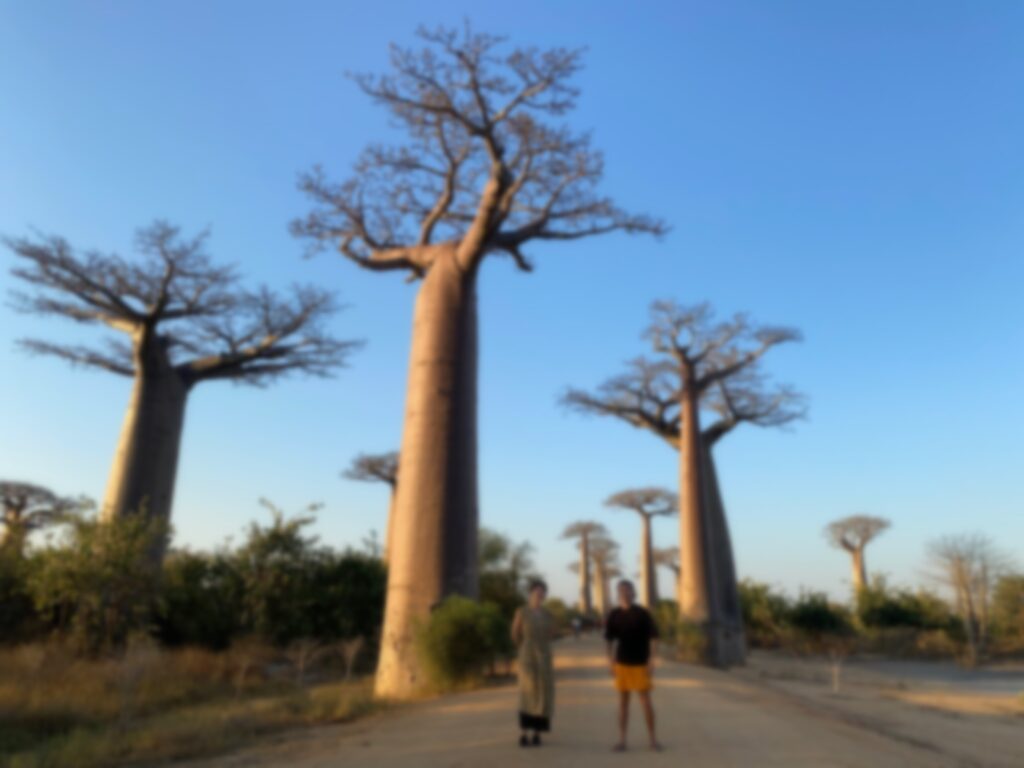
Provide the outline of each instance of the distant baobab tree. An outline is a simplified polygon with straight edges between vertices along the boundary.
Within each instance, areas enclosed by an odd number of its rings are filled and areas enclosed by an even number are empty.
[[[372,454],[362,453],[354,457],[349,467],[341,474],[346,479],[363,482],[376,482],[385,484],[390,488],[384,559],[387,560],[391,547],[395,499],[397,490],[398,476],[398,453],[394,451],[378,454]]]
[[[24,265],[11,271],[31,292],[13,294],[17,310],[60,316],[85,324],[103,326],[124,335],[121,339],[107,338],[105,346],[76,346],[33,340],[21,342],[28,351],[56,356],[75,364],[94,367],[133,379],[133,388],[100,513],[105,521],[139,513],[166,523],[170,516],[187,396],[197,384],[218,379],[261,386],[292,371],[324,376],[343,363],[355,343],[336,340],[321,326],[337,307],[331,294],[312,287],[297,287],[285,298],[264,287],[254,292],[242,288],[233,269],[213,264],[205,251],[206,234],[184,239],[176,226],[158,221],[136,233],[137,260],[97,251],[76,253],[64,239],[55,236],[5,240]],[[152,553],[158,560],[163,550]]]
[[[773,347],[800,339],[798,330],[755,325],[743,314],[718,323],[708,303],[689,307],[670,301],[659,301],[652,304],[650,324],[645,333],[656,357],[633,359],[626,372],[607,381],[593,393],[571,388],[563,399],[568,406],[592,414],[614,416],[657,435],[680,452],[680,532],[681,574],[678,592],[681,617],[705,629],[709,663],[727,667],[742,650],[727,629],[726,606],[738,604],[734,578],[722,573],[732,566],[733,558],[720,505],[713,502],[704,434],[700,424],[700,411],[711,407],[714,389],[755,371],[759,360]],[[723,521],[715,522],[720,512]]]
[[[578,539],[579,559],[579,573],[580,579],[578,608],[581,613],[588,616],[593,612],[593,602],[591,572],[591,559],[590,544],[593,539],[600,537],[607,538],[608,534],[607,529],[600,523],[593,521],[578,521],[566,527],[562,535],[563,539]]]
[[[613,232],[661,234],[664,226],[653,218],[629,214],[597,191],[603,172],[602,155],[590,147],[588,134],[573,134],[560,121],[574,107],[577,91],[570,81],[580,66],[581,52],[562,49],[503,49],[504,39],[466,30],[419,30],[423,50],[391,48],[391,73],[382,76],[360,75],[354,79],[363,92],[392,115],[409,139],[401,146],[371,145],[361,156],[347,181],[333,184],[319,167],[301,176],[300,187],[315,203],[308,216],[293,222],[293,233],[310,241],[312,251],[333,247],[358,266],[372,271],[401,273],[418,282],[401,455],[403,476],[396,499],[394,548],[390,555],[388,592],[376,686],[379,697],[410,697],[422,680],[413,642],[414,627],[445,594],[477,595],[477,276],[487,256],[506,256],[524,273],[533,268],[524,250],[531,244],[581,239]]]
[[[32,532],[57,523],[66,515],[88,508],[92,504],[86,498],[62,497],[44,487],[24,482],[0,481],[0,545],[0,549],[9,549],[21,555],[28,535]]]
[[[657,579],[653,557],[652,518],[660,516],[668,516],[674,514],[678,508],[678,498],[676,494],[663,488],[646,487],[621,491],[609,497],[604,503],[608,507],[632,511],[640,517],[642,525],[640,555],[640,581],[639,600],[642,605],[652,609],[656,606],[658,599]]]
[[[853,515],[832,522],[825,529],[825,536],[831,545],[844,550],[850,554],[852,563],[852,581],[855,593],[861,592],[868,585],[865,551],[869,543],[891,526],[890,521],[884,518],[865,515]]]

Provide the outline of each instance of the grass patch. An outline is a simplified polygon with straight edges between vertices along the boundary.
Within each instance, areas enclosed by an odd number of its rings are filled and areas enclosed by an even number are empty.
[[[73,657],[58,647],[30,646],[0,651],[0,764],[17,768],[83,768],[178,759],[226,751],[261,735],[288,728],[352,720],[375,709],[370,681],[323,681],[301,687],[271,649],[242,648],[222,653],[191,649],[165,652],[150,646],[135,647],[118,659],[83,659]]]

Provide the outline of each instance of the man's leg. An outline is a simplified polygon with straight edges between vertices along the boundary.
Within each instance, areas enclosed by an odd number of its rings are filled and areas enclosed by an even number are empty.
[[[651,698],[650,691],[642,691],[638,693],[644,713],[649,737],[650,746],[655,749],[661,749],[656,737],[655,720],[655,715]]]
[[[619,691],[619,715],[618,719],[620,739],[613,749],[620,750],[625,750],[628,724],[630,695],[629,691]]]

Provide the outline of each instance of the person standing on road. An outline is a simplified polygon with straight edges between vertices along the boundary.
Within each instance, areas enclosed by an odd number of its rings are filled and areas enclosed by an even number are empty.
[[[625,751],[626,745],[631,692],[637,693],[644,711],[651,749],[657,751],[662,750],[655,733],[655,716],[650,694],[653,687],[652,680],[657,641],[659,634],[656,624],[650,612],[643,607],[635,604],[635,588],[631,581],[623,580],[617,584],[618,605],[608,616],[605,627],[605,635],[611,672],[619,698],[618,722],[619,728],[619,741],[613,746],[613,751]]]
[[[546,583],[536,579],[530,585],[527,605],[518,609],[514,617],[512,627],[512,638],[518,649],[517,666],[519,689],[519,704],[520,746],[541,746],[540,732],[549,732],[554,700],[554,683],[551,645],[554,632],[554,619],[543,605],[547,592]]]

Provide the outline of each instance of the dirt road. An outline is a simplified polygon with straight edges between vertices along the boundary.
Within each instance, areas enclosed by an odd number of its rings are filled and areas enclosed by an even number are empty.
[[[514,766],[685,766],[689,768],[720,767],[868,766],[875,768],[962,766],[1024,766],[1024,721],[1013,717],[975,720],[902,702],[886,701],[883,706],[899,708],[890,712],[865,706],[865,693],[843,697],[817,691],[805,694],[760,680],[755,670],[726,673],[666,662],[658,668],[655,698],[664,753],[647,752],[639,710],[635,712],[630,734],[630,750],[625,756],[608,751],[615,738],[614,694],[597,639],[560,642],[557,653],[558,683],[554,730],[543,747],[522,749],[516,743],[514,687],[506,686],[412,704],[350,725],[324,727],[291,733],[270,743],[218,759],[191,763],[191,768],[231,768],[273,766],[324,768],[355,766],[362,768],[506,768]],[[978,738],[963,739],[963,733],[976,734]]]

